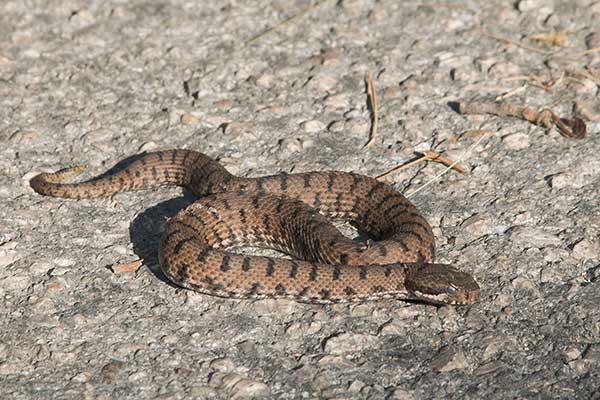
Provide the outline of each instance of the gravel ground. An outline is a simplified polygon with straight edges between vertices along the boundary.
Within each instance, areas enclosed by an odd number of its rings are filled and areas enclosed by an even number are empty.
[[[600,76],[600,2],[535,0],[445,3],[356,0],[326,2],[262,37],[251,38],[304,9],[310,2],[262,1],[20,1],[4,0],[0,6],[0,250],[0,380],[4,399],[268,398],[291,399],[425,399],[436,398],[491,399],[600,399],[600,217],[599,98]],[[247,176],[331,168],[375,176],[415,158],[415,150],[434,150],[461,161],[470,174],[449,173],[411,198],[434,225],[440,261],[453,263],[474,275],[482,287],[482,299],[473,306],[453,308],[389,301],[347,305],[319,306],[284,300],[243,301],[215,298],[175,288],[159,277],[156,250],[164,220],[193,199],[178,188],[123,194],[107,199],[78,201],[40,197],[29,188],[28,180],[37,172],[86,163],[91,174],[100,173],[124,157],[144,151],[175,147],[197,149],[219,159],[232,172]],[[463,99],[492,99],[504,95],[507,101],[536,108],[549,106],[565,117],[577,112],[587,120],[588,138],[576,141],[513,118],[459,115],[447,103]],[[444,170],[441,164],[423,163],[388,178],[400,190],[411,193]],[[379,129],[374,145],[363,151],[371,124],[363,77],[371,71],[379,103]],[[566,48],[525,37],[548,31],[566,32]],[[454,137],[464,131],[487,129],[484,138]],[[140,269],[110,267],[144,258]]]

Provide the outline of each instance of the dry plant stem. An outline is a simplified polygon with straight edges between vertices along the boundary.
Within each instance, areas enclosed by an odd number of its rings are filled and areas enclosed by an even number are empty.
[[[555,126],[560,134],[568,138],[581,139],[585,137],[586,133],[586,127],[584,122],[580,118],[566,119],[562,119],[556,115],[553,111],[547,108],[537,111],[529,107],[522,107],[507,103],[477,102],[458,102],[458,109],[461,114],[490,114],[500,116],[514,117],[528,121],[536,125],[550,129]]]
[[[428,160],[427,156],[422,156],[422,157],[399,166],[393,168],[380,175],[376,176],[376,179],[382,179],[389,176],[394,174],[411,167],[417,164]]]
[[[374,88],[371,72],[369,72],[366,79],[367,91],[368,99],[372,114],[372,121],[370,133],[368,142],[363,146],[363,149],[370,147],[374,142],[377,133],[378,125],[378,108],[376,94]]]
[[[399,172],[415,165],[422,162],[427,161],[432,161],[441,163],[448,166],[453,169],[461,173],[466,174],[467,172],[463,166],[459,165],[448,158],[434,151],[427,151],[419,153],[424,155],[417,159],[396,167],[376,177],[376,179],[381,179],[389,176]]]
[[[254,43],[266,36],[278,30],[291,23],[313,10],[325,3],[332,0],[321,0],[303,9],[297,13],[289,17],[275,26],[270,28],[265,31],[254,36],[247,40],[248,44]]]
[[[465,167],[439,153],[432,151],[421,152],[423,153],[427,160],[441,163],[458,172],[463,174],[467,174],[467,171]]]
[[[433,178],[418,188],[414,191],[405,195],[408,198],[412,197],[419,192],[432,184],[437,181],[458,163],[470,156],[471,153],[476,146],[478,146],[486,135],[482,135],[479,139],[464,152],[459,159],[454,162]]]

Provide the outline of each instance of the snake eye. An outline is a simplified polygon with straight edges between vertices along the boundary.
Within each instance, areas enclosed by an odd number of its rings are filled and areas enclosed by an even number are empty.
[[[455,286],[449,286],[447,289],[447,294],[450,296],[455,296],[458,290]]]

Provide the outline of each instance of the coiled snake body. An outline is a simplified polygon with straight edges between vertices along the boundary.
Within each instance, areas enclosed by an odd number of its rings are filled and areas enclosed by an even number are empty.
[[[79,183],[64,183],[82,170],[78,166],[51,173],[42,173],[31,179],[30,184],[35,191],[45,195],[73,198],[109,197],[119,192],[152,188],[162,185],[184,186],[200,199],[169,220],[160,244],[159,257],[162,270],[171,281],[180,286],[207,294],[228,297],[288,297],[302,301],[320,303],[371,300],[390,297],[444,304],[471,304],[479,298],[479,287],[471,276],[448,265],[432,263],[435,250],[433,234],[428,223],[405,197],[388,185],[362,175],[335,171],[286,174],[255,178],[235,177],[216,161],[201,153],[188,150],[169,150],[145,154],[125,168],[110,175],[104,175]],[[280,250],[292,256],[293,260],[231,253],[229,249],[244,245],[268,247]],[[342,235],[327,218],[349,220],[372,239],[364,243],[355,242]]]

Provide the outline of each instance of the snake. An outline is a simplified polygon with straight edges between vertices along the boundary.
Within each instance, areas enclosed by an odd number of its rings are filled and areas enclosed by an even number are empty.
[[[254,177],[242,177],[231,174],[219,162],[200,152],[184,149],[140,153],[127,165],[119,169],[118,164],[106,173],[81,182],[72,182],[86,167],[76,166],[34,176],[30,181],[31,188],[39,194],[74,199],[111,197],[120,192],[151,189],[163,186],[182,186],[198,198],[166,222],[158,250],[160,267],[165,276],[177,286],[210,295],[231,298],[287,298],[309,303],[362,302],[389,298],[441,305],[471,305],[480,297],[480,287],[472,276],[448,264],[434,263],[435,243],[431,226],[413,204],[391,185],[358,173],[335,171],[322,171]],[[287,254],[290,258],[248,255],[238,250],[245,246],[271,248]],[[343,235],[332,222],[344,219],[354,226],[366,240],[351,239]]]

